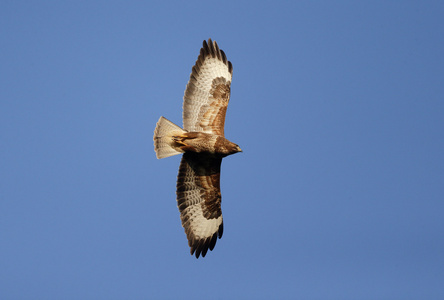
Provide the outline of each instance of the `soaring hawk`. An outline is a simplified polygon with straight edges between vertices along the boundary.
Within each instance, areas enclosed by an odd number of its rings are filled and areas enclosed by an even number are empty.
[[[200,53],[194,66],[184,94],[183,111],[183,129],[161,116],[157,123],[154,133],[154,148],[158,159],[183,153],[179,168],[176,193],[177,197],[177,203],[180,213],[181,221],[186,233],[191,255],[195,254],[196,258],[204,257],[209,249],[213,250],[218,238],[222,238],[223,228],[223,221],[221,207],[220,174],[222,158],[241,151],[238,145],[231,142],[224,137],[224,125],[226,112],[230,96],[230,89],[233,69],[224,52],[220,50],[216,42],[209,39],[208,42],[204,41]]]

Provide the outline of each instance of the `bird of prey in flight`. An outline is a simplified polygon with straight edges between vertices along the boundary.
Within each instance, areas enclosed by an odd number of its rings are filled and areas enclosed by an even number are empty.
[[[175,155],[182,154],[177,181],[176,196],[182,224],[186,233],[191,255],[195,254],[196,258],[204,257],[208,250],[213,250],[218,238],[222,238],[223,228],[223,221],[221,207],[220,173],[222,158],[241,151],[240,147],[226,139],[224,135],[224,127],[226,111],[230,98],[230,90],[233,68],[231,63],[215,41],[203,41],[203,46],[193,68],[183,97],[183,129],[161,116],[154,131],[154,148],[158,159]]]

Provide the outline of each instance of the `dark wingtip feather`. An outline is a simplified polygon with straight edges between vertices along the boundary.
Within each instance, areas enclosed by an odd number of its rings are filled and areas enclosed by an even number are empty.
[[[216,55],[218,59],[223,61],[221,53],[221,50],[220,50],[218,45],[216,41],[214,41],[214,44]]]
[[[233,72],[233,67],[231,62],[229,60],[228,62],[228,68],[230,73],[232,74]]]
[[[201,253],[202,257],[206,257],[205,256],[209,248],[210,239],[212,238],[208,238],[204,240],[203,245],[202,251]]]
[[[211,252],[214,248],[217,240],[217,234],[214,234],[211,239],[209,244],[209,248]]]
[[[204,247],[204,241],[206,240],[201,240],[203,239],[199,240],[196,247],[195,254],[196,258],[200,258],[199,257]]]
[[[231,62],[227,60],[227,58],[223,50],[220,49],[216,41],[214,41],[210,38],[209,37],[208,41],[204,40],[202,48],[201,48],[199,56],[195,64],[195,66],[197,66],[196,70],[192,69],[193,72],[198,71],[201,65],[207,56],[212,56],[210,57],[216,58],[223,62],[227,66],[230,73],[232,74],[233,70],[233,67]]]
[[[222,237],[223,233],[223,221],[219,227],[218,232],[218,238],[220,239]]]
[[[201,52],[203,51],[203,58],[210,53],[209,46],[205,40],[203,42],[203,49],[202,47]]]
[[[217,232],[216,232],[210,237],[205,238],[207,239],[189,239],[190,253],[191,255],[195,255],[198,259],[201,255],[201,257],[205,257],[208,251],[208,250],[212,251],[216,245],[217,239],[222,237],[223,231],[223,222],[219,227]]]

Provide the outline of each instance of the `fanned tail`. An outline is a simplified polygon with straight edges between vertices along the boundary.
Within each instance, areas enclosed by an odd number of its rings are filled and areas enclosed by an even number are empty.
[[[174,142],[172,138],[175,135],[180,135],[187,132],[175,124],[163,117],[160,117],[159,121],[157,122],[153,137],[154,143],[154,149],[156,153],[156,157],[159,159],[172,156],[183,153],[184,151],[177,147],[175,147]]]

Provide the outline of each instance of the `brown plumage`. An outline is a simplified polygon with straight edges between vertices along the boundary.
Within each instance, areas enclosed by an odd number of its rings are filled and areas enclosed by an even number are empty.
[[[222,237],[223,229],[223,222],[221,208],[220,173],[222,158],[241,151],[238,145],[231,142],[224,137],[224,125],[226,112],[230,96],[230,90],[233,68],[223,51],[219,49],[218,44],[210,39],[204,42],[197,60],[193,68],[184,94],[183,111],[183,129],[163,117],[159,119],[154,134],[154,145],[157,158],[162,158],[183,153],[179,169],[176,194],[183,227],[187,236],[191,254],[197,257],[206,255],[208,249],[213,250],[217,239]]]

